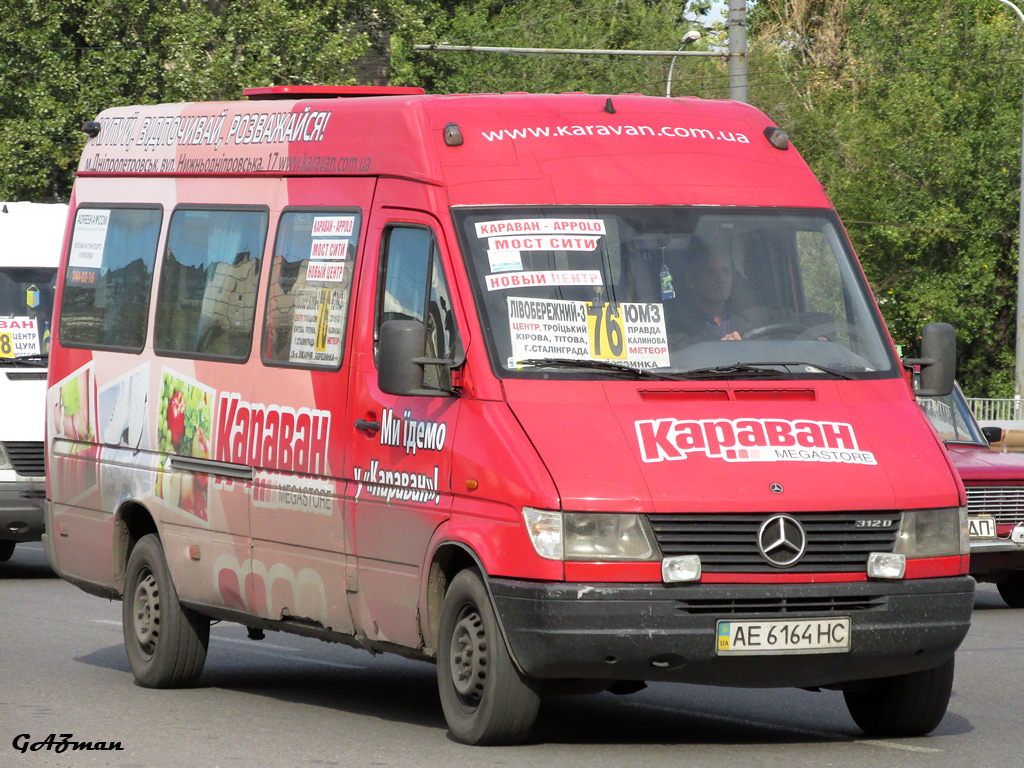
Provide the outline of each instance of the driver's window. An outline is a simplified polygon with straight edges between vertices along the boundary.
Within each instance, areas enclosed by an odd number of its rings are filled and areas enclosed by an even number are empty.
[[[458,338],[451,297],[441,262],[439,246],[431,230],[422,227],[406,226],[394,226],[386,230],[383,242],[381,292],[379,297],[375,339],[379,338],[379,331],[381,323],[394,319],[416,320],[425,323],[427,336],[423,357],[450,360],[454,358]],[[424,366],[424,388],[445,390],[450,388],[450,374],[447,366],[437,364]]]

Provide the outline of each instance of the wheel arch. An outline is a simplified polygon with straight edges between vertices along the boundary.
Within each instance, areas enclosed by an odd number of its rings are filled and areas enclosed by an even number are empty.
[[[136,501],[127,501],[120,505],[114,516],[114,544],[113,549],[115,586],[119,594],[123,596],[128,561],[135,544],[144,536],[151,533],[160,536],[154,517],[148,508]]]
[[[480,574],[490,595],[487,573],[477,553],[464,543],[455,541],[443,541],[438,544],[431,557],[425,587],[426,592],[424,601],[425,613],[421,622],[421,632],[427,647],[428,655],[432,656],[436,653],[441,611],[446,593],[453,578],[461,571],[468,568],[475,568]]]

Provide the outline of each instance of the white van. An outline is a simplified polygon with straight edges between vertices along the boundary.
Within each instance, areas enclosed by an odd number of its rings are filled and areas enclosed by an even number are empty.
[[[0,493],[0,562],[10,559],[18,542],[39,540],[43,531],[43,503],[45,495],[44,428],[47,365],[55,279],[60,257],[68,205],[24,202],[0,202],[0,370]]]

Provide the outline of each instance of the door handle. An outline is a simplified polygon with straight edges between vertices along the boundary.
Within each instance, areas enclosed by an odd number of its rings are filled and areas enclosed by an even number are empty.
[[[356,429],[364,431],[369,431],[371,432],[380,430],[380,422],[376,420],[372,421],[360,418],[355,421],[355,425]]]

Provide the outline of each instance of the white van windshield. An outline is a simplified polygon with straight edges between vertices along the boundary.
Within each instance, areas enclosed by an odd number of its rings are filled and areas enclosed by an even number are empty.
[[[863,277],[834,213],[816,210],[671,207],[558,207],[453,208],[495,372],[503,376],[662,375],[674,378],[889,378],[900,371]]]
[[[49,351],[50,325],[57,268],[27,268],[1,267],[0,272],[0,362],[11,362],[17,360],[43,361]]]

